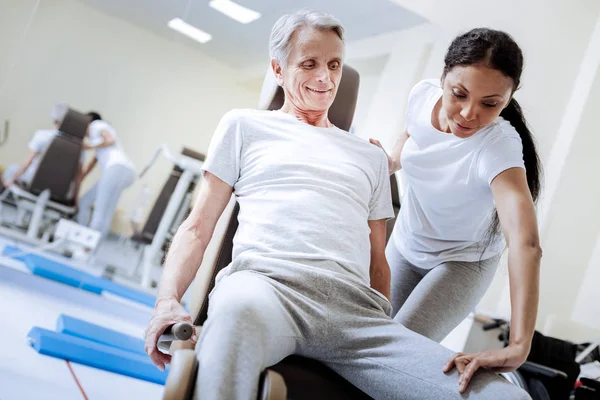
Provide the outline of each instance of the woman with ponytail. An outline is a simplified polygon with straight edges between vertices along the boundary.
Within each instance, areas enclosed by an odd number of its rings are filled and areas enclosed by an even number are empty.
[[[445,372],[456,367],[460,374],[460,386],[463,391],[475,371],[480,368],[502,372],[516,369],[525,361],[530,349],[537,313],[541,251],[534,205],[540,192],[540,164],[532,136],[519,105],[513,96],[519,87],[523,64],[522,50],[507,33],[489,29],[474,29],[454,39],[447,52],[441,80],[424,80],[411,90],[406,116],[406,128],[388,158],[390,174],[402,168],[405,179],[405,190],[400,213],[386,253],[391,272],[391,298],[395,319],[406,327],[439,342],[472,311],[487,290],[494,276],[502,252],[507,246],[512,310],[510,344],[506,348],[474,354],[458,354],[445,365]],[[371,139],[372,143],[381,146],[378,141]]]

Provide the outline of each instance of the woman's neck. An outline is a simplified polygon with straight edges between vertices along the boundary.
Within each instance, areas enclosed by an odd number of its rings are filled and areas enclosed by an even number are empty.
[[[447,115],[444,110],[442,106],[442,98],[440,97],[433,108],[431,118],[431,122],[434,127],[440,131],[446,133],[451,133],[450,127],[448,122]]]

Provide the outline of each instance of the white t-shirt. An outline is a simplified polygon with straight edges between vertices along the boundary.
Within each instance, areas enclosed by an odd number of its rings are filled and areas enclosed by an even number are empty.
[[[134,165],[125,153],[122,147],[114,129],[110,124],[102,120],[96,120],[91,123],[89,129],[89,137],[91,145],[97,145],[103,142],[103,139],[101,135],[102,131],[106,131],[110,135],[111,135],[115,142],[113,145],[95,150],[96,159],[103,170],[115,165],[121,165],[129,168],[135,170]]]
[[[433,108],[443,93],[438,80],[426,80],[417,84],[410,93],[406,117],[406,128],[410,136],[405,145],[400,159],[405,179],[405,189],[400,212],[393,237],[394,242],[403,256],[417,267],[429,269],[447,261],[476,261],[500,254],[506,245],[501,234],[484,250],[486,233],[491,223],[495,207],[490,185],[492,181],[499,173],[514,167],[524,168],[522,142],[518,133],[508,121],[500,118],[468,139],[462,139],[434,128],[431,122]]]
[[[233,187],[240,206],[239,224],[234,241],[233,264],[251,269],[281,267],[282,263],[292,262],[321,268],[369,285],[370,249],[368,220],[388,219],[394,216],[392,205],[387,160],[381,149],[338,128],[318,128],[299,121],[293,116],[284,112],[247,109],[230,111],[221,120],[212,139],[203,168]]]

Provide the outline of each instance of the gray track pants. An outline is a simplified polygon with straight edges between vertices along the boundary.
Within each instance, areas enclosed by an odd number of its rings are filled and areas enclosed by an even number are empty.
[[[390,266],[391,274],[391,297],[394,319],[410,329],[438,342],[442,341],[456,326],[462,322],[475,307],[484,295],[493,280],[499,261],[500,255],[480,262],[463,262],[455,261],[442,264],[430,270],[418,268],[406,260],[398,251],[391,239],[386,248],[386,257]]]
[[[461,396],[458,391],[458,375],[455,369],[446,375],[442,372],[444,365],[454,353],[437,343],[411,331],[392,319],[390,303],[366,286],[321,269],[289,263],[276,271],[237,271],[221,279],[211,294],[208,319],[204,326],[198,346],[199,371],[195,397],[204,400],[256,399],[259,375],[263,369],[278,362],[289,355],[296,354],[319,360],[375,399],[530,399],[527,394],[495,374],[483,371],[476,374],[469,387],[469,391]]]

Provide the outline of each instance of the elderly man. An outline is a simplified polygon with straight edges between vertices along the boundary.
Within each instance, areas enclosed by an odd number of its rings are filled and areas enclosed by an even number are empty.
[[[217,279],[208,314],[199,342],[199,372],[197,389],[202,399],[256,399],[260,372],[291,354],[317,359],[374,398],[424,399],[459,399],[458,372],[443,373],[444,365],[453,354],[438,344],[412,332],[390,318],[390,274],[384,253],[387,219],[393,216],[386,156],[381,149],[331,125],[327,116],[340,82],[344,54],[343,29],[336,19],[320,12],[301,12],[283,17],[273,27],[270,44],[272,70],[285,93],[285,102],[280,111],[234,110],[225,115],[214,134],[204,166],[205,178],[192,213],[178,230],[168,254],[153,317],[147,330],[146,351],[161,370],[170,358],[155,349],[158,337],[170,323],[191,320],[179,302],[195,275],[217,221],[234,191],[240,204],[239,223],[232,262]],[[476,373],[468,389],[469,398],[500,398],[521,399],[529,396],[492,373]]]

